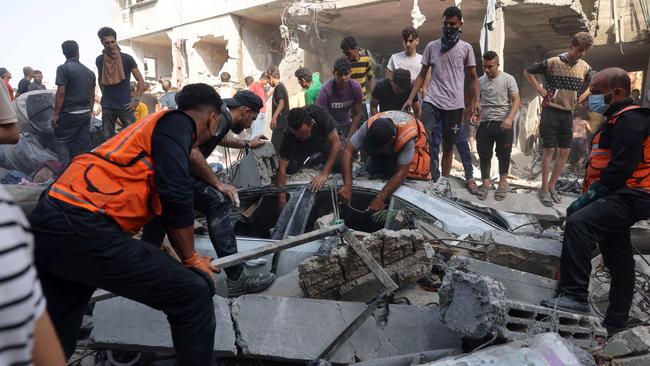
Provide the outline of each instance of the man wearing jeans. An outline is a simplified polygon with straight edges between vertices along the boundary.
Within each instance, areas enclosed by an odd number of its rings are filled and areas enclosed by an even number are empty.
[[[116,33],[112,28],[104,27],[99,30],[97,34],[104,48],[102,54],[96,58],[96,64],[98,71],[98,79],[102,94],[101,104],[102,108],[102,114],[103,136],[106,140],[115,135],[115,125],[118,119],[123,128],[135,122],[134,112],[141,100],[144,89],[144,80],[133,57],[121,52],[116,40]],[[130,87],[131,73],[137,81],[137,88],[134,98],[131,98]]]
[[[465,70],[469,71],[472,97],[470,109],[474,113],[478,112],[479,81],[476,71],[476,63],[472,46],[467,42],[460,40],[460,33],[463,23],[461,10],[456,7],[448,7],[443,14],[443,35],[441,39],[430,42],[425,49],[422,59],[422,67],[409,97],[402,109],[407,110],[411,107],[413,99],[421,88],[427,75],[428,69],[432,69],[428,92],[423,104],[422,118],[424,126],[429,133],[431,152],[431,163],[432,179],[437,180],[441,173],[445,177],[449,176],[453,157],[453,145],[457,146],[463,164],[468,190],[475,195],[479,191],[473,177],[473,170],[469,146],[462,122],[464,107],[464,86]],[[442,157],[440,171],[438,165],[438,156],[442,143]]]

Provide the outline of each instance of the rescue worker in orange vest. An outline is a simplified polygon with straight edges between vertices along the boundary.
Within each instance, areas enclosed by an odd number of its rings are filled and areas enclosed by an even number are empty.
[[[338,193],[341,203],[346,204],[351,203],[352,187],[352,158],[361,147],[369,155],[363,168],[372,178],[379,178],[388,180],[384,187],[380,192],[371,202],[366,210],[373,212],[384,210],[386,202],[408,177],[410,179],[431,180],[429,148],[426,136],[426,131],[421,122],[407,112],[391,110],[374,115],[355,132],[346,145],[341,160],[341,171],[343,179],[343,186]]]
[[[323,107],[314,104],[303,107],[292,108],[288,115],[288,128],[284,135],[279,153],[279,165],[276,171],[277,186],[281,188],[285,186],[287,174],[294,174],[298,172],[304,167],[313,167],[322,166],[321,173],[313,178],[310,184],[310,191],[317,192],[325,184],[330,174],[334,169],[341,151],[341,137],[336,126],[336,122]],[[279,208],[284,207],[287,201],[287,194],[283,192],[279,194]]]
[[[592,249],[598,245],[604,262],[612,278],[609,296],[609,305],[603,324],[611,335],[626,328],[633,297],[635,280],[635,263],[630,238],[630,227],[640,220],[648,219],[650,215],[650,110],[635,105],[630,95],[630,79],[626,71],[618,68],[609,68],[601,71],[593,77],[589,87],[590,94],[588,103],[591,110],[605,115],[606,119],[594,137],[582,195],[568,207],[561,261],[559,291],[558,297],[542,301],[544,306],[577,312],[589,312],[588,291],[591,270]]]
[[[176,94],[177,110],[167,110],[152,114],[132,124],[91,152],[78,155],[42,196],[30,216],[35,238],[35,260],[49,312],[68,359],[73,354],[82,319],[93,293],[98,287],[165,312],[170,324],[175,349],[182,365],[215,365],[214,355],[215,317],[212,297],[215,293],[215,280],[212,273],[219,270],[212,266],[209,258],[200,256],[194,248],[193,182],[191,174],[190,153],[193,147],[201,144],[217,132],[222,101],[213,88],[205,84],[189,84]],[[155,246],[137,239],[132,236],[155,216],[163,216],[169,239],[182,261],[178,262]]]

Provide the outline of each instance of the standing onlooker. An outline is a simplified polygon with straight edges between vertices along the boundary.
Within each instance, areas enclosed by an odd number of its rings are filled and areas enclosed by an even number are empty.
[[[334,62],[333,71],[334,78],[327,81],[321,88],[315,104],[325,108],[337,123],[337,127],[340,133],[346,138],[350,138],[359,127],[362,113],[363,93],[362,88],[358,82],[350,79],[351,75],[351,62],[345,57],[341,57]]]
[[[272,135],[271,140],[276,152],[280,152],[283,137],[288,124],[287,118],[289,109],[289,99],[287,90],[283,83],[280,80],[280,73],[278,67],[272,66],[267,72],[269,79],[269,83],[274,89],[272,99],[272,118],[270,126],[272,130]]]
[[[231,84],[231,75],[227,72],[222,72],[220,75],[221,82],[217,90],[221,98],[224,99],[233,97],[236,91],[234,87]]]
[[[561,203],[561,197],[555,190],[555,185],[565,166],[570,150],[572,138],[572,113],[576,105],[582,103],[589,95],[588,89],[578,98],[578,92],[589,78],[591,67],[582,58],[593,44],[593,37],[588,32],[578,32],[572,39],[568,52],[532,65],[524,73],[529,82],[544,99],[542,105],[542,112],[539,127],[539,132],[542,139],[543,152],[542,169],[542,184],[538,195],[543,205],[550,207],[555,203]],[[541,74],[545,76],[546,86],[540,84],[534,74]],[[558,149],[558,155],[551,175],[551,165],[553,156],[556,149]]]
[[[421,69],[422,63],[422,55],[417,53],[417,47],[419,44],[419,32],[413,26],[408,26],[402,30],[402,38],[404,50],[398,53],[393,54],[390,58],[387,65],[386,76],[387,79],[392,79],[394,71],[398,69],[404,69],[410,71],[411,82],[414,82]]]
[[[144,92],[142,95],[142,101],[146,106],[149,114],[153,113],[159,109],[159,101],[157,97],[153,94],[151,92],[151,88],[150,83],[146,82],[144,84]]]
[[[62,366],[66,364],[64,355],[58,338],[46,309],[46,304],[36,270],[33,264],[33,240],[28,221],[19,206],[12,202],[10,194],[0,187],[0,222],[3,234],[0,238],[0,294],[2,294],[0,320],[0,365],[29,365],[42,366],[47,365]],[[19,139],[16,114],[12,108],[7,88],[0,84],[0,144],[16,144]]]
[[[478,188],[474,179],[471,154],[468,142],[462,122],[465,105],[464,91],[465,69],[470,77],[470,88],[471,96],[470,111],[478,114],[479,106],[479,83],[476,71],[476,62],[472,45],[460,39],[461,29],[463,24],[462,11],[456,7],[448,7],[443,13],[442,39],[431,41],[426,47],[422,59],[422,66],[408,101],[404,104],[404,109],[408,109],[411,105],[413,99],[422,86],[431,67],[431,78],[423,105],[422,112],[422,122],[429,133],[431,153],[431,163],[432,179],[437,180],[441,173],[444,177],[449,176],[453,157],[453,146],[456,145],[465,171],[466,184],[469,191],[474,194],[478,193]],[[442,150],[441,169],[437,166],[441,144]]]
[[[15,98],[13,89],[9,83],[9,81],[12,77],[11,73],[5,68],[3,67],[1,68],[0,69],[0,78],[2,78],[2,80],[8,92],[9,97],[11,102],[15,99]]]
[[[319,93],[321,86],[320,77],[318,73],[311,73],[310,70],[304,67],[300,67],[294,74],[298,81],[298,82],[305,91],[305,105],[310,105],[315,103]]]
[[[373,78],[372,63],[367,51],[368,50],[361,51],[358,46],[356,39],[350,36],[342,40],[340,47],[346,57],[347,57],[351,64],[351,79],[356,81],[361,85],[363,94],[363,100],[364,104],[361,113],[361,121],[365,122],[368,118],[368,111],[365,105],[365,103],[369,95],[368,91],[373,89]]]
[[[571,150],[568,160],[572,170],[577,173],[578,173],[589,153],[588,137],[588,133],[591,134],[592,130],[588,120],[589,120],[589,116],[585,108],[581,106],[576,106],[573,116],[573,122]]]
[[[393,72],[392,79],[386,78],[378,81],[372,91],[371,107],[371,115],[375,115],[379,112],[384,112],[390,110],[400,110],[410,95],[412,88],[410,72],[404,69],[398,68]],[[420,103],[418,97],[416,96],[412,105],[413,109],[413,113],[419,121],[421,117],[421,112]]]
[[[253,83],[254,82],[254,78],[251,76],[246,76],[244,79],[245,84],[247,88],[249,88],[250,91],[250,87]]]
[[[115,126],[119,118],[122,127],[126,127],[135,121],[133,113],[141,101],[144,88],[144,80],[133,57],[121,52],[116,40],[116,33],[112,28],[104,27],[99,30],[97,34],[104,48],[102,54],[96,58],[96,66],[98,70],[98,82],[103,94],[101,102],[102,110],[103,138],[108,139],[115,135]],[[131,98],[130,85],[131,73],[137,81],[137,88],[134,98]]]
[[[251,126],[251,136],[254,137],[259,135],[263,133],[265,125],[265,115],[267,98],[266,96],[265,87],[269,81],[266,72],[263,72],[260,77],[258,81],[254,82],[249,86],[249,90],[256,94],[262,101],[263,105],[258,114],[256,118],[253,122]]]
[[[640,105],[642,105],[641,97],[639,89],[633,89],[631,93],[631,96],[635,104]]]
[[[480,123],[476,135],[477,150],[479,155],[481,172],[483,183],[476,197],[482,200],[486,199],[492,184],[490,169],[493,150],[495,150],[498,162],[500,180],[494,197],[498,202],[505,198],[509,189],[507,179],[514,136],[513,131],[513,122],[521,104],[518,88],[513,76],[499,70],[499,58],[496,52],[488,51],[483,56],[483,69],[485,73],[480,79],[480,104],[481,108]]]
[[[34,70],[33,73],[33,81],[32,83],[28,85],[28,91],[41,90],[45,90],[46,86],[42,83],[43,77],[43,73],[39,70]]]
[[[95,93],[96,81],[94,73],[79,61],[79,51],[78,44],[73,40],[64,41],[61,46],[66,62],[58,67],[56,73],[56,82],[57,88],[53,118],[52,121],[56,151],[62,163],[66,164],[77,155],[89,150],[90,146],[90,137],[89,124],[91,120],[95,99]]]
[[[28,88],[34,76],[34,72],[32,68],[28,66],[24,66],[23,71],[24,77],[20,80],[18,86],[15,96],[17,97],[21,94],[28,92]]]
[[[175,98],[176,92],[172,90],[172,86],[171,81],[165,79],[162,83],[162,87],[165,92],[159,99],[159,102],[163,110],[170,109],[177,109]]]

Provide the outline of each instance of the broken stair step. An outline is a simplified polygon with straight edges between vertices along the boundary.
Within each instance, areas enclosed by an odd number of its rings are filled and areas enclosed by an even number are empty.
[[[237,328],[237,346],[242,350],[242,356],[283,361],[309,361],[317,358],[320,354],[367,306],[363,303],[345,302],[328,300],[275,297],[259,295],[243,295],[232,302],[232,315]],[[447,328],[439,319],[439,311],[437,307],[425,307],[405,305],[390,305],[385,324],[377,324],[384,312],[380,307],[338,351],[330,361],[337,363],[349,363],[404,354],[448,348],[459,349],[461,344],[459,336]]]
[[[510,300],[515,300],[536,305],[541,303],[542,300],[552,298],[556,296],[558,281],[553,280],[545,277],[510,268],[496,264],[467,257],[455,256],[446,264],[450,267],[465,271],[487,276],[500,282],[504,285],[506,298]]]
[[[156,310],[145,305],[122,297],[118,297],[108,300],[98,302],[95,306],[93,313],[93,329],[90,336],[93,346],[100,348],[104,347],[113,349],[136,350],[154,350],[173,349],[170,327],[166,315],[161,311]],[[228,300],[216,295],[213,299],[215,309],[216,323],[215,342],[214,346],[215,354],[219,356],[234,356],[238,353],[235,344],[235,335]]]

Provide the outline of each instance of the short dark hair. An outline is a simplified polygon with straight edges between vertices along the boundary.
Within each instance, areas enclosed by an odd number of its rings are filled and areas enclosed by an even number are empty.
[[[593,44],[593,37],[587,32],[577,32],[573,37],[571,42],[572,46],[578,47],[581,46],[587,48],[591,47]]]
[[[392,81],[393,79],[393,81],[399,88],[403,90],[407,90],[411,85],[411,78],[410,71],[401,68],[397,68],[393,73]]]
[[[277,66],[270,66],[266,73],[269,78],[271,77],[280,78],[280,72]]]
[[[64,41],[61,45],[62,51],[65,57],[68,59],[76,57],[78,55],[79,47],[76,41],[72,40],[66,40],[68,41]]]
[[[611,76],[608,81],[608,86],[610,90],[614,89],[619,88],[623,89],[627,95],[631,95],[631,80],[628,74],[624,72],[619,72],[621,73],[616,73]]]
[[[464,18],[463,17],[461,9],[455,6],[451,6],[451,7],[446,8],[444,12],[443,13],[443,18],[457,17],[460,21]]]
[[[345,50],[354,49],[358,47],[357,42],[355,38],[351,36],[347,36],[349,37],[346,37],[341,41],[340,48],[345,51]]]
[[[101,40],[105,37],[110,36],[114,36],[112,37],[117,38],[115,30],[109,27],[101,27],[97,33],[97,34],[100,40]]]
[[[223,72],[220,74],[220,78],[222,82],[229,82],[231,78],[231,75],[227,72]]]
[[[268,72],[262,72],[260,76],[260,79],[264,79],[268,80],[269,78],[268,74],[266,73]]]
[[[248,86],[252,84],[254,82],[254,78],[251,76],[246,76],[244,80],[245,84]]]
[[[334,72],[338,72],[340,74],[345,74],[351,71],[351,64],[347,57],[339,57],[335,62],[333,66],[333,70]]]
[[[294,75],[296,78],[304,80],[310,82],[312,81],[312,78],[310,70],[304,67],[301,67],[295,71]]]
[[[410,36],[413,36],[414,39],[419,38],[419,33],[417,29],[412,26],[406,26],[402,31],[402,39],[405,41],[407,41]]]
[[[163,80],[161,84],[162,88],[166,91],[171,90],[172,86],[172,84],[170,80]]]
[[[189,84],[183,87],[180,91],[176,93],[175,100],[179,110],[188,110],[204,108],[212,108],[216,111],[219,112],[222,106],[222,100],[214,88],[204,83],[197,83],[193,84]]]
[[[496,57],[497,62],[499,62],[499,58],[498,54],[494,51],[486,51],[482,56],[484,60],[494,60]]]
[[[9,70],[3,67],[0,67],[0,78],[4,78],[5,73],[9,72],[7,71]]]
[[[31,70],[32,74],[34,71],[31,67],[27,66],[25,66],[25,68],[24,66],[22,70],[24,75],[24,76],[28,76],[28,75]]]
[[[40,70],[33,70],[34,75],[35,74],[39,74],[42,75],[42,71]]]
[[[296,129],[300,128],[303,124],[307,124],[312,120],[306,108],[302,107],[297,107],[290,110],[287,117],[288,122],[290,129]]]

